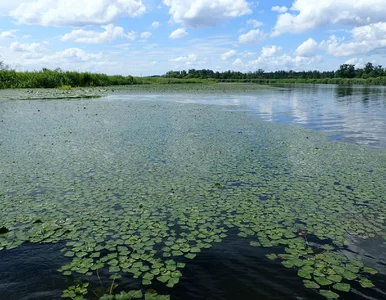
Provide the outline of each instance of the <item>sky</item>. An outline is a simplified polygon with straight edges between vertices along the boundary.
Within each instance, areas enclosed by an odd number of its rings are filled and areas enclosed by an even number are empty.
[[[225,0],[11,0],[0,0],[0,55],[2,60],[16,70],[39,70],[43,68],[95,72],[113,74],[141,76],[160,75],[172,70],[209,69],[220,72],[229,70],[252,72],[261,69],[266,71],[287,70],[337,70],[341,64],[350,63],[362,68],[367,62],[386,67],[386,0],[275,0],[267,1]]]

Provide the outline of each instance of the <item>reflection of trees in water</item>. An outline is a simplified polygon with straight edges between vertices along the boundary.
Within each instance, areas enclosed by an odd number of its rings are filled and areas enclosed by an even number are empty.
[[[354,90],[352,86],[338,85],[336,89],[336,94],[338,98],[348,97],[353,95],[354,91]],[[339,98],[338,101],[340,101]]]
[[[357,102],[361,101],[365,106],[368,106],[369,102],[373,102],[382,100],[382,99],[386,101],[386,94],[384,89],[369,87],[359,87],[344,85],[337,85],[336,90],[335,88],[337,100],[339,102]]]

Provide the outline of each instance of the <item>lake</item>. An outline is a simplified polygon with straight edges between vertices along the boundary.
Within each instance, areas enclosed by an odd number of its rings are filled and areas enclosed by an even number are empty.
[[[386,88],[325,85],[290,85],[265,87],[237,84],[110,88],[68,93],[99,94],[100,98],[69,98],[52,90],[5,90],[0,92],[0,299],[16,300],[41,299],[137,299],[306,299],[386,299]]]

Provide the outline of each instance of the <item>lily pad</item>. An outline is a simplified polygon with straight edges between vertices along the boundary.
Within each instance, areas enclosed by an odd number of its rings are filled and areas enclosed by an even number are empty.
[[[330,299],[338,299],[339,297],[339,295],[329,290],[319,290],[320,294],[324,296],[325,298]]]
[[[350,285],[351,284],[341,283],[337,283],[333,285],[333,288],[336,290],[343,292],[349,292],[351,288]]]

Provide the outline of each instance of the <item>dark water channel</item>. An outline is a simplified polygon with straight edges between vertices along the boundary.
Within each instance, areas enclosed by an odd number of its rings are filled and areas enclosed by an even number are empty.
[[[44,161],[44,143],[31,146],[38,130],[53,145],[57,142],[58,146],[52,150],[51,159],[63,159],[60,148],[71,143],[71,135],[81,125],[89,129],[94,139],[93,143],[84,142],[72,155],[78,157],[84,151],[93,151],[99,159],[103,158],[114,162],[114,148],[120,144],[108,145],[98,139],[108,137],[110,133],[99,136],[104,127],[111,129],[116,116],[107,116],[117,102],[117,107],[114,111],[120,120],[126,116],[119,114],[120,109],[142,101],[165,103],[216,105],[219,111],[245,112],[248,116],[252,114],[265,121],[287,125],[293,123],[308,129],[327,132],[331,143],[351,143],[381,151],[386,150],[386,87],[371,87],[307,85],[288,86],[275,89],[231,94],[187,94],[181,93],[148,95],[143,93],[125,94],[114,94],[102,99],[68,102],[60,100],[49,108],[51,115],[44,115],[45,120],[34,123],[38,111],[45,109],[44,101],[17,101],[13,103],[0,101],[0,149],[0,153],[9,155],[10,149],[14,149],[15,156],[36,155],[36,159]],[[271,248],[249,247],[250,239],[239,239],[237,229],[231,229],[221,243],[213,243],[211,248],[202,250],[185,268],[180,282],[172,290],[155,283],[154,287],[161,293],[171,295],[171,299],[182,300],[210,299],[215,300],[242,299],[326,299],[314,290],[304,288],[302,279],[296,275],[298,270],[284,268],[279,261],[267,260],[265,254],[278,253],[284,249],[279,246]],[[39,300],[60,299],[63,290],[74,280],[61,275],[57,270],[72,259],[64,257],[61,251],[66,245],[61,242],[56,244],[38,244],[26,243],[14,249],[0,251],[0,300]],[[386,299],[386,247],[384,240],[380,239],[354,240],[353,244],[339,250],[349,257],[360,258],[367,264],[380,272],[371,278],[376,287],[371,289],[364,289],[357,283],[352,284],[350,293],[340,293],[340,299]],[[141,288],[140,281],[125,276],[119,283],[118,291]],[[62,115],[84,113],[86,107],[94,123],[82,124],[74,118],[62,119]],[[7,177],[3,174],[2,180],[33,181],[30,176]],[[170,145],[162,163],[168,165],[168,156],[177,153]],[[110,106],[101,117],[97,112],[106,103]],[[101,272],[104,286],[109,285],[108,275]],[[101,284],[94,274],[89,280],[96,286]],[[118,134],[111,132],[111,136],[126,138],[123,130]],[[74,158],[69,155],[64,158],[72,163]],[[49,125],[55,130],[49,138]],[[48,161],[44,168],[49,169],[52,163]],[[184,118],[184,115],[174,115],[175,119]],[[0,211],[0,216],[5,216],[8,212]],[[7,168],[8,176],[16,176],[12,173]],[[172,128],[179,128],[176,120]],[[3,156],[0,160],[3,164],[7,158]],[[27,191],[21,191],[20,196],[26,195]],[[79,136],[77,142],[81,143],[83,137]],[[7,187],[7,183],[2,182],[2,188]],[[91,292],[88,299],[95,299]],[[18,121],[10,121],[13,115]],[[16,135],[18,140],[9,140]],[[54,135],[65,136],[56,139]],[[18,169],[23,173],[23,166]],[[18,194],[13,189],[10,193]],[[191,142],[186,138],[185,143]]]

